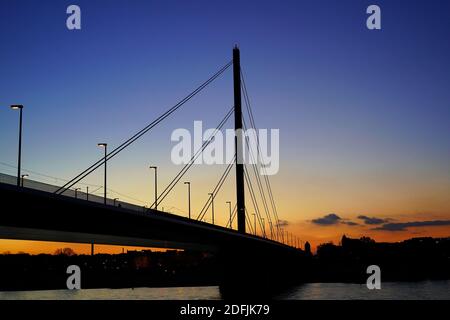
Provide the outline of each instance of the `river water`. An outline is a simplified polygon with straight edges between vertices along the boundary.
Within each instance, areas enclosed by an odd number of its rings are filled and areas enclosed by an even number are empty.
[[[433,300],[450,300],[450,281],[425,281],[421,282],[383,282],[380,290],[368,290],[365,284],[323,283],[310,283],[297,286],[274,298],[291,300],[334,299],[342,300],[357,299],[366,299]],[[123,299],[136,300],[206,300],[221,299],[218,286],[210,287],[189,287],[155,288],[111,289],[54,290],[38,291],[22,291],[0,292],[0,300],[10,299],[27,300],[35,299],[46,300],[119,300]]]

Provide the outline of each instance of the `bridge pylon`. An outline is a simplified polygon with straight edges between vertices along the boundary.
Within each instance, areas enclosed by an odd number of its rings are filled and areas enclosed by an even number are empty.
[[[236,156],[235,161],[236,173],[237,211],[238,231],[242,233],[246,233],[245,212],[244,166],[243,155],[243,134],[242,130],[243,126],[242,115],[241,92],[241,80],[240,57],[240,50],[236,45],[233,49],[233,70],[234,92],[234,104],[235,126],[235,146]]]

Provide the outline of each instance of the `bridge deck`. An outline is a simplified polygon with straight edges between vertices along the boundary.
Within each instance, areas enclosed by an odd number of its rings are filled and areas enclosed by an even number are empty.
[[[234,246],[243,247],[265,247],[274,249],[297,250],[283,244],[267,239],[247,234],[242,234],[234,230],[150,209],[143,209],[137,210],[98,203],[28,188],[22,188],[6,184],[0,182],[0,200],[3,208],[0,217],[0,238],[88,243],[188,249],[210,250],[214,251],[221,248]]]

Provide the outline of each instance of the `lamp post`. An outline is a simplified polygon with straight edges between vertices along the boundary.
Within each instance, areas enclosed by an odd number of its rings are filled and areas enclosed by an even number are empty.
[[[265,223],[264,218],[261,218],[262,222],[262,235],[265,239],[266,236],[265,231]]]
[[[20,186],[23,187],[24,185],[24,179],[29,177],[29,176],[28,174],[24,174],[20,176]]]
[[[230,201],[225,202],[229,205],[229,213],[230,219],[229,217],[230,221],[229,219],[230,223],[230,229],[232,229],[232,216],[231,205],[231,201]]]
[[[86,200],[89,201],[89,188],[87,185],[86,190]]]
[[[256,237],[256,214],[254,213],[252,214],[254,218],[254,234]]]
[[[21,155],[22,135],[22,117],[23,105],[11,105],[10,108],[14,110],[19,110],[19,137],[18,156],[18,164],[17,183],[18,188],[21,184]]]
[[[117,201],[120,199],[118,198],[114,198],[113,201],[113,206],[115,206]]]
[[[98,146],[104,148],[104,203],[106,206],[107,196],[107,143],[98,143]]]
[[[207,193],[211,196],[212,212],[212,224],[214,224],[214,194],[212,193]]]
[[[184,182],[188,187],[188,216],[190,220],[191,218],[191,183],[189,182]]]
[[[155,181],[154,179],[155,187],[155,203],[154,201],[155,206],[155,210],[157,210],[158,203],[157,202],[157,167],[155,166],[151,166],[148,168],[156,170],[155,171]]]
[[[78,191],[79,189],[80,191],[80,188],[76,188],[74,189],[75,193],[75,199],[77,199]]]
[[[271,236],[272,241],[274,239],[273,234],[273,225],[271,221],[269,221],[270,230]]]

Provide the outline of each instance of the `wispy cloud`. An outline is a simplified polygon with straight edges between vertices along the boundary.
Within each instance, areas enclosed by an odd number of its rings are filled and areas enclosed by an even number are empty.
[[[286,227],[285,226],[289,225],[289,222],[286,220],[279,220],[278,225],[278,226],[282,227]]]
[[[337,215],[333,213],[329,213],[331,214],[326,215],[323,217],[315,219],[312,220],[312,223],[319,225],[334,225],[339,223],[342,219]]]
[[[374,217],[370,217],[363,215],[361,215],[357,217],[358,219],[363,220],[364,224],[371,225],[377,225],[381,224],[386,223],[390,220],[388,219],[383,219]]]
[[[351,221],[341,221],[342,224],[345,224],[349,226],[358,226],[359,224],[355,222]]]
[[[359,225],[358,223],[341,218],[341,217],[334,213],[331,213],[319,218],[311,220],[311,222],[317,225],[327,226],[332,225],[342,224],[350,226],[355,226]]]
[[[407,231],[408,228],[413,227],[426,227],[445,226],[450,225],[450,220],[433,220],[431,221],[421,221],[397,223],[386,223],[379,227],[372,229],[374,230],[393,231],[391,232],[402,231]]]

